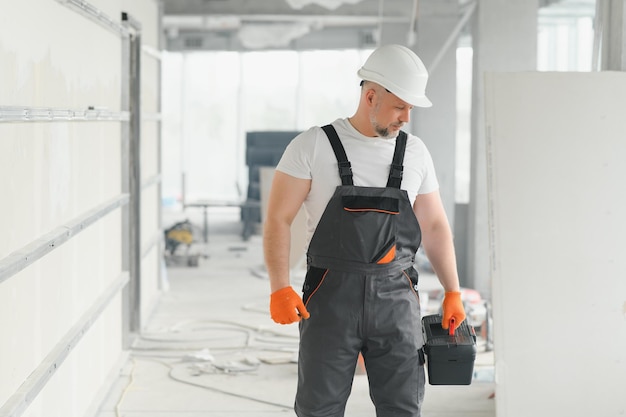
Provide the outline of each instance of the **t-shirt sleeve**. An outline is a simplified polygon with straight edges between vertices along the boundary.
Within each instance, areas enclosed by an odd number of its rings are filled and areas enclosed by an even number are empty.
[[[311,168],[311,159],[314,154],[316,135],[316,130],[313,128],[299,134],[289,143],[277,165],[276,170],[297,178],[304,179],[312,179]]]

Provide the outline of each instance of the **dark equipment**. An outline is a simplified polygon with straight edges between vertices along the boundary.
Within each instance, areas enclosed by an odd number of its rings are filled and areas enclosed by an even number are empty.
[[[427,360],[428,379],[430,385],[467,385],[471,384],[476,353],[476,335],[473,327],[464,320],[455,332],[452,324],[449,331],[441,327],[442,316],[437,314],[422,317],[422,329],[425,341],[424,350]]]
[[[251,131],[246,133],[246,163],[248,167],[248,186],[246,200],[241,207],[241,217],[244,224],[243,233],[244,240],[248,240],[251,234],[253,234],[254,225],[261,222],[261,211],[260,202],[261,198],[260,175],[260,168],[265,166],[268,167],[275,167],[278,163],[285,149],[292,139],[298,135],[301,131]]]

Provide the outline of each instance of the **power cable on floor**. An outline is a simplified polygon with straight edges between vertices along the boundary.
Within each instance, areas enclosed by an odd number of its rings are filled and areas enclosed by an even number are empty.
[[[233,331],[245,334],[245,341],[241,344],[230,346],[208,346],[213,350],[247,350],[253,348],[265,350],[272,350],[284,351],[286,344],[292,348],[299,344],[299,336],[265,328],[236,322],[220,320],[189,320],[172,325],[167,332],[140,335],[139,340],[150,342],[174,344],[181,343],[215,342],[233,338],[228,336],[192,337],[188,335],[209,331]],[[169,348],[142,346],[136,344],[133,348],[137,350],[174,350]],[[179,346],[175,349],[182,350],[195,350],[201,348],[197,346]],[[206,324],[211,326],[196,327],[186,331],[182,329],[187,326]],[[169,336],[163,337],[174,333],[175,337]],[[202,348],[208,347],[203,344]]]
[[[142,346],[136,343],[132,350],[132,366],[130,371],[128,383],[123,390],[115,407],[116,417],[121,417],[121,407],[127,394],[134,382],[134,374],[136,366],[136,360],[146,360],[155,362],[169,368],[168,377],[177,382],[201,388],[221,394],[292,411],[293,406],[269,401],[229,391],[188,380],[175,375],[176,368],[165,361],[169,359],[173,360],[205,362],[200,354],[191,354],[187,351],[203,349],[211,357],[207,344],[219,345],[220,341],[237,338],[241,338],[241,344],[237,343],[232,346],[210,346],[211,352],[220,351],[224,353],[243,352],[252,350],[261,351],[287,352],[294,353],[298,351],[299,335],[289,334],[285,332],[233,321],[198,319],[182,321],[169,327],[166,331],[140,335],[137,341],[152,342],[158,346]],[[210,372],[202,367],[196,367],[200,372],[208,374],[223,374],[255,371],[258,367],[258,363],[248,367],[241,364],[222,363],[212,363],[212,357],[210,367],[215,372]],[[236,336],[202,334],[208,332],[237,332]]]
[[[134,371],[136,362],[135,362],[134,358],[131,358],[131,362],[132,364],[131,369],[129,375],[129,380],[126,386],[121,393],[117,403],[116,403],[115,407],[115,411],[116,417],[121,417],[120,410],[121,405],[126,395],[134,381]]]
[[[152,354],[149,352],[159,352],[162,357],[173,357],[176,352],[180,358],[180,352],[186,352],[202,350],[208,348],[203,345],[197,345],[195,346],[176,346],[175,348],[165,347],[148,347],[136,346],[132,348],[133,352],[138,356],[155,357],[159,355]],[[283,346],[272,346],[238,347],[237,346],[216,348],[214,347],[210,348],[212,352],[219,351],[225,351],[226,353],[234,351],[241,351],[243,352],[248,351],[295,352],[298,350],[298,345],[289,347]],[[166,355],[167,352],[172,352],[174,355]]]
[[[168,368],[169,368],[168,377],[174,381],[197,387],[205,389],[214,392],[242,399],[285,409],[292,410],[293,406],[269,401],[245,395],[236,393],[218,388],[190,381],[174,376],[173,374],[175,367],[168,363],[154,359],[144,358],[146,359],[160,364]]]
[[[227,391],[221,389],[200,384],[174,377],[172,374],[174,368],[170,368],[170,372],[167,374],[170,378],[178,382],[206,389],[215,392],[234,397],[268,405],[278,407],[284,409],[292,410],[293,406],[268,401],[248,396]]]
[[[274,335],[289,338],[297,338],[300,336],[296,335],[288,334],[274,330],[268,329],[262,326],[254,326],[234,321],[225,320],[205,319],[197,319],[193,320],[188,320],[180,322],[170,327],[170,330],[179,331],[180,327],[192,324],[200,323],[221,324],[230,326],[239,327],[246,329],[252,330],[256,332],[264,332],[274,334]],[[245,305],[243,308],[245,309]]]

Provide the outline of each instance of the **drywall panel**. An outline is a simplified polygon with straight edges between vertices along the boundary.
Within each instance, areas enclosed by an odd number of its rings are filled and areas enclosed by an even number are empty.
[[[160,126],[158,122],[154,121],[144,121],[141,126],[141,179],[143,184],[150,180],[159,173],[159,165],[158,144],[160,139],[159,132]]]
[[[56,1],[44,0],[24,0],[10,3],[10,7],[4,7],[0,16],[0,88],[2,94],[2,105],[83,109],[92,106],[118,111],[120,104],[121,63],[122,55],[120,37]],[[119,13],[110,16],[118,18]]]
[[[108,215],[35,263],[0,284],[0,324],[3,331],[3,342],[0,347],[0,403],[4,403],[29,376],[91,307],[104,291],[119,278],[121,269],[120,250],[114,250],[121,238],[120,215],[117,211]],[[116,354],[119,355],[121,346],[121,322],[116,317],[114,321],[118,327],[102,337],[110,338],[110,343],[116,346]],[[106,315],[121,316],[121,305],[113,300],[110,305],[117,305],[118,312],[108,308],[98,320],[107,320]],[[86,387],[97,375],[86,374],[75,376],[84,381],[80,387]],[[94,361],[105,360],[94,353]],[[66,384],[65,389],[73,388]]]
[[[496,373],[496,408],[498,417],[557,416],[620,416],[626,414],[626,264],[626,185],[626,73],[493,73],[486,76],[486,112],[491,252]]]
[[[90,417],[86,412],[92,404],[93,395],[68,395],[68,390],[72,392],[93,393],[98,392],[104,383],[108,383],[107,378],[119,359],[121,332],[120,328],[122,304],[121,295],[117,295],[111,302],[98,319],[83,337],[80,342],[67,358],[25,413],[23,417],[39,416],[46,417],[51,415],[58,416],[67,416]],[[55,410],[52,414],[49,410]]]
[[[141,86],[142,114],[147,115],[154,114],[160,111],[159,107],[160,69],[161,62],[160,59],[160,55],[155,55],[146,53],[146,48],[150,48],[150,46],[145,44],[145,40],[142,36],[142,44],[144,47],[144,52],[141,57],[141,72],[142,82]],[[156,47],[152,47],[150,50],[156,51]]]
[[[60,122],[42,123],[0,123],[0,197],[5,204],[0,205],[0,230],[5,231],[5,239],[0,240],[0,259],[30,242],[85,213],[98,205],[118,196],[121,192],[121,173],[120,124],[115,122]]]
[[[119,23],[126,6],[132,6],[133,17],[143,23],[145,43],[152,47],[151,55],[156,49],[159,3],[153,0],[91,0],[79,3],[48,0],[23,0],[2,8],[0,19],[0,106],[24,109],[41,108],[68,110],[105,109],[116,114],[122,111],[122,37],[75,9],[81,7]],[[122,180],[121,122],[117,120],[103,121],[34,121],[26,119],[18,121],[0,120],[0,229],[5,234],[0,242],[0,261],[51,231],[63,229],[67,224],[120,197]],[[66,346],[76,324],[85,320],[85,315],[101,303],[102,296],[124,277],[121,258],[122,226],[121,209],[117,208],[97,219],[61,245],[50,243],[51,252],[0,282],[0,327],[4,334],[0,346],[0,414],[13,411],[5,407],[7,400],[19,397],[21,384],[34,382],[33,372],[46,365],[45,360]],[[68,349],[68,355],[39,393],[30,392],[25,417],[81,416],[102,389],[103,382],[122,353],[122,294],[115,294],[84,336]],[[151,57],[142,68],[143,104],[151,117],[145,130],[150,139],[145,142],[145,179],[153,179],[158,173],[158,122],[153,119],[158,110],[158,59]],[[158,276],[161,263],[157,245],[148,247],[143,269],[147,275],[144,288],[148,292],[146,304],[153,306],[158,295]],[[146,241],[160,238],[158,212],[158,183],[152,183],[145,191]]]

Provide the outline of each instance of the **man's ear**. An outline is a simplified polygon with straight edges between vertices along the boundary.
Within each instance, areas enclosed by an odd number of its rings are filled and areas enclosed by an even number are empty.
[[[375,90],[372,88],[371,88],[367,90],[365,94],[366,101],[368,105],[373,105],[376,94]]]

